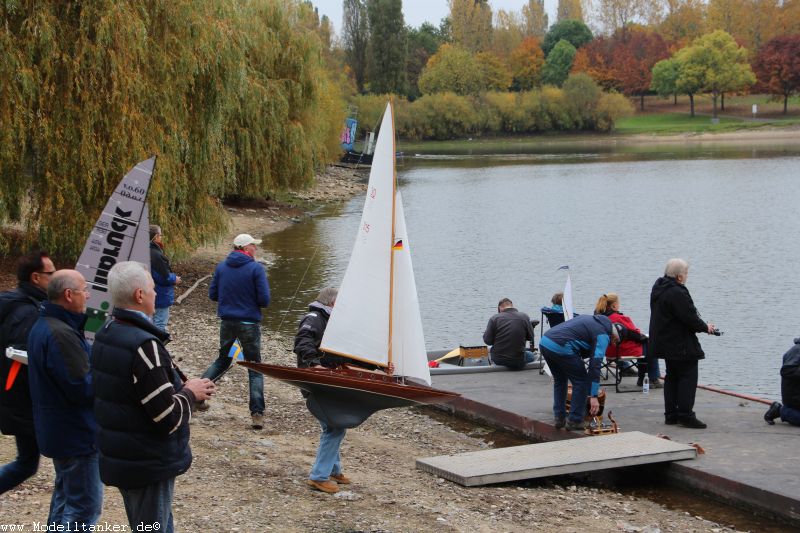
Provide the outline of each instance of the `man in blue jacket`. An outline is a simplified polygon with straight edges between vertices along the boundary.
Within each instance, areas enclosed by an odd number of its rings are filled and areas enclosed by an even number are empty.
[[[246,361],[261,362],[260,347],[261,334],[260,327],[262,317],[261,308],[267,307],[270,301],[270,289],[264,267],[254,259],[257,247],[262,241],[247,234],[240,234],[233,241],[233,251],[216,267],[209,290],[209,296],[211,300],[218,302],[218,315],[221,319],[220,334],[220,348],[218,357],[201,377],[214,380],[225,371],[232,362],[232,358],[228,356],[231,346],[238,337]],[[263,388],[263,374],[248,369],[249,385],[249,406],[253,429],[262,429],[265,406]]]
[[[157,225],[150,225],[149,229],[150,241],[150,258],[151,274],[155,283],[156,298],[155,303],[155,311],[153,317],[153,323],[159,328],[166,332],[170,309],[174,302],[175,286],[181,282],[181,278],[172,271],[169,260],[164,253],[161,227]]]
[[[783,363],[780,371],[781,379],[782,403],[774,401],[763,418],[772,426],[776,418],[780,417],[782,421],[800,427],[800,338],[796,338],[793,345],[783,356]]]
[[[90,369],[89,346],[84,337],[83,329],[87,319],[85,312],[89,294],[87,284],[81,273],[73,270],[59,270],[53,274],[47,289],[48,302],[43,302],[39,318],[31,329],[28,339],[29,377],[36,436],[42,455],[52,458],[55,471],[55,482],[48,519],[48,525],[63,525],[86,530],[96,523],[102,510],[103,487],[99,477],[98,456],[96,445],[97,425],[93,410],[94,393]]]
[[[583,430],[586,398],[590,396],[590,415],[596,415],[599,409],[598,395],[600,391],[599,386],[601,365],[607,348],[611,339],[619,343],[619,334],[606,315],[579,315],[548,330],[541,339],[539,347],[553,375],[554,385],[554,399],[553,404],[554,424],[557,429],[565,427],[569,430]],[[566,407],[567,381],[573,384],[570,412],[567,418]],[[586,357],[590,358],[588,370],[582,360]]]

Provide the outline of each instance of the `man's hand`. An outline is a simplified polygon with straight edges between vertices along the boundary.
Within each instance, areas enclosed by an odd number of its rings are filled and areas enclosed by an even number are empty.
[[[709,335],[713,335],[716,328],[713,323],[709,322],[707,325],[707,332]]]
[[[176,285],[180,284],[182,280],[180,276],[176,276],[176,280],[175,283]]]
[[[391,376],[392,375],[394,374],[395,368],[393,361],[388,364],[388,366],[386,369],[386,373]]]
[[[194,378],[185,382],[184,386],[190,390],[194,394],[196,401],[203,401],[211,398],[216,389],[215,385],[209,378]]]
[[[589,413],[592,417],[597,415],[599,411],[600,405],[598,398],[594,397],[590,397],[590,408]]]

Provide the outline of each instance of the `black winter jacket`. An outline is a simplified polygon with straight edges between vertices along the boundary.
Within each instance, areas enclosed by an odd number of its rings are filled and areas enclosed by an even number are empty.
[[[301,321],[295,338],[293,351],[297,356],[297,366],[302,368],[316,364],[328,367],[334,367],[346,363],[353,363],[351,359],[324,353],[319,350],[323,335],[330,317],[329,308],[316,301],[309,304],[309,311]]]
[[[26,365],[21,366],[10,390],[5,390],[8,374],[14,362],[5,356],[5,348],[10,346],[27,351],[27,341],[29,332],[39,315],[39,306],[46,297],[46,293],[39,288],[27,282],[21,282],[17,289],[0,293],[0,429],[3,434],[10,435],[26,434],[30,435],[34,433],[32,409],[28,377],[28,369]]]
[[[483,336],[483,340],[487,345],[491,345],[491,361],[498,365],[520,366],[524,364],[524,351],[526,341],[534,342],[534,332],[528,315],[510,306],[490,318]]]
[[[783,364],[781,370],[781,387],[783,404],[795,410],[800,410],[800,338],[794,340],[794,346],[783,355]]]
[[[689,293],[688,289],[673,278],[665,276],[657,279],[652,289],[650,301],[651,316],[649,326],[649,353],[662,359],[689,361],[703,359],[704,353],[697,338],[696,333],[707,332],[708,325],[700,317]]]

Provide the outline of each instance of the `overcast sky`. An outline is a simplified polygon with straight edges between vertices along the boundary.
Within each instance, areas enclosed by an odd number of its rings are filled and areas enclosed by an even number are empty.
[[[407,25],[418,28],[423,22],[427,21],[438,27],[441,19],[449,15],[448,0],[402,0],[404,18]],[[313,4],[319,9],[320,16],[327,15],[333,23],[335,30],[338,36],[341,30],[342,10],[343,0],[312,0]],[[520,12],[528,0],[489,0],[493,12],[500,10]],[[557,5],[557,0],[545,0],[545,9],[548,14],[551,23],[555,21],[555,17]]]

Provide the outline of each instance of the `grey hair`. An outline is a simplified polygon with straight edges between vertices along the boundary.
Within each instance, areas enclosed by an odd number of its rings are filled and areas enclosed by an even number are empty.
[[[333,287],[327,287],[322,289],[316,297],[316,301],[323,305],[328,306],[332,306],[335,302],[338,295],[338,289]]]
[[[134,292],[138,289],[148,290],[151,276],[147,268],[141,263],[133,261],[117,262],[110,270],[108,276],[108,285],[113,305],[116,307],[128,307],[134,303]]]
[[[681,275],[685,276],[688,272],[689,265],[687,261],[679,258],[671,258],[667,263],[665,269],[664,276],[672,278],[677,278],[677,276]]]
[[[61,270],[63,271],[58,271],[53,274],[47,288],[47,295],[48,301],[53,302],[60,300],[64,292],[68,289],[77,290],[78,288],[75,283],[75,281],[70,273],[74,271]]]

